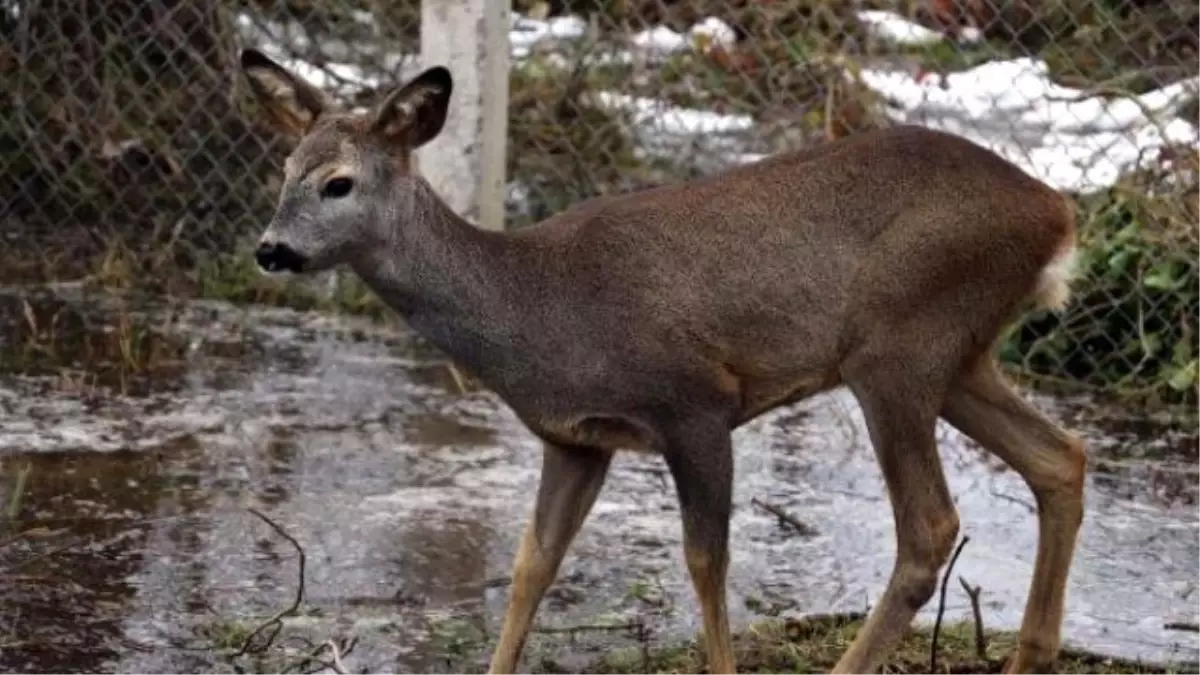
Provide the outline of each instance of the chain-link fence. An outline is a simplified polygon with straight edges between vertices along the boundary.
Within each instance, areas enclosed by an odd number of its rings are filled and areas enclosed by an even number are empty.
[[[905,121],[950,130],[986,144],[1078,200],[1084,272],[1069,310],[1060,316],[1033,315],[1012,330],[1003,346],[1004,359],[1045,380],[1074,383],[1154,401],[1195,400],[1197,377],[1197,5],[1185,0],[517,0],[512,17],[507,210],[511,227],[533,222],[589,196],[622,192],[695,176],[784,150]],[[6,0],[0,4],[0,183],[3,187],[4,282],[78,278],[243,300],[301,302],[301,297],[251,273],[244,244],[271,216],[285,147],[256,126],[234,68],[238,46],[255,45],[274,57],[306,65],[301,74],[351,103],[361,103],[417,71],[420,0],[260,0],[50,1]]]

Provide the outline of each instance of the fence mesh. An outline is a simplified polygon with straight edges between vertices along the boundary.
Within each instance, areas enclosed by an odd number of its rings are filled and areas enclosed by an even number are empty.
[[[1063,315],[1035,314],[1013,328],[1001,349],[1006,360],[1032,375],[1154,401],[1194,401],[1197,381],[1197,5],[1180,0],[516,0],[512,17],[507,211],[511,227],[520,227],[593,195],[618,193],[706,174],[763,156],[902,122],[949,130],[985,144],[1077,199],[1083,273],[1070,308]],[[237,48],[253,44],[352,105],[365,102],[417,72],[420,0],[267,1],[192,0],[6,1],[0,4],[0,177],[4,242],[0,283],[77,279],[242,300],[305,302],[248,272],[245,244],[270,217],[287,147],[257,126],[235,71]]]

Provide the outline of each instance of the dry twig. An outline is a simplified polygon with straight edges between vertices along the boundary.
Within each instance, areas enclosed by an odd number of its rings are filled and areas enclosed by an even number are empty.
[[[972,586],[960,575],[959,580],[970,601],[974,621],[975,635],[975,644],[977,657],[981,660],[986,660],[987,642],[983,621],[980,600],[981,586]]]
[[[573,625],[558,627],[536,627],[533,632],[544,634],[572,634],[581,632],[602,631],[637,631],[644,625],[639,621],[631,621],[629,622],[614,624],[589,624]]]
[[[332,640],[328,640],[325,644],[328,648],[330,652],[332,663],[332,669],[337,673],[344,675],[348,672],[342,662],[342,654],[336,642]]]
[[[353,651],[358,641],[356,637],[340,641],[330,639],[314,647],[312,642],[299,637],[312,648],[308,653],[281,669],[281,673],[290,673],[302,667],[316,664],[316,668],[310,668],[304,672],[312,674],[327,669],[339,674],[345,675],[349,672],[342,660]],[[325,651],[329,651],[329,660],[319,658]]]
[[[930,673],[936,673],[939,634],[944,615],[945,609],[948,580],[959,556],[965,546],[970,540],[969,536],[964,536],[954,551],[942,579],[938,609],[932,632],[930,655]]]
[[[1023,507],[1033,514],[1037,514],[1037,507],[1029,502],[993,489],[989,491],[992,496],[1005,500]]]
[[[458,390],[459,395],[464,395],[470,392],[467,378],[459,368],[453,362],[447,362],[447,368]]]
[[[4,524],[6,529],[15,522],[20,514],[20,507],[26,491],[29,477],[32,471],[32,464],[26,463],[17,472],[12,486],[8,503],[3,514]],[[26,301],[25,307],[30,307]],[[27,309],[27,315],[31,312]]]
[[[299,542],[274,521],[256,509],[250,508],[248,511],[270,526],[274,531],[289,542],[298,553],[298,584],[293,602],[288,606],[260,625],[248,634],[240,648],[232,655],[236,657],[251,652],[253,640],[270,628],[272,631],[266,641],[253,651],[258,654],[268,649],[283,628],[282,619],[295,614],[303,602],[305,591],[305,580],[306,558],[305,552]]]
[[[55,556],[78,546],[86,542],[86,538],[79,536],[75,536],[66,543],[55,547],[27,558],[15,562],[8,566],[0,567],[0,572],[11,573],[24,569],[36,563]]]
[[[785,523],[795,530],[801,536],[813,536],[817,534],[817,530],[813,527],[809,525],[789,514],[779,507],[765,502],[756,497],[751,499],[751,504],[757,506],[767,512],[777,517],[781,523]]]
[[[810,614],[805,616],[796,618],[787,618],[784,623],[784,630],[788,639],[793,642],[799,642],[808,638],[817,633],[824,633],[831,629],[837,629],[866,619],[867,612],[850,612]]]

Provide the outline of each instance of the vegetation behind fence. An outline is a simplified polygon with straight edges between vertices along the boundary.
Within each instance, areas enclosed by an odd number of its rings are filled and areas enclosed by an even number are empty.
[[[772,153],[903,122],[948,129],[988,145],[1077,199],[1083,270],[1071,307],[1062,315],[1034,314],[1012,329],[1001,349],[1005,360],[1043,381],[1087,387],[1149,403],[1196,402],[1198,297],[1197,4],[1187,0],[518,0],[514,5],[511,47],[507,210],[510,227],[520,227],[593,195],[618,193],[701,175]],[[287,147],[257,125],[235,67],[238,47],[254,45],[282,61],[311,64],[303,73],[353,106],[417,72],[419,0],[254,1],[214,0],[94,0],[54,1],[0,0],[0,284],[86,278],[96,284],[252,301],[374,309],[360,288],[343,282],[329,295],[306,284],[261,279],[249,266],[248,245],[271,215]]]

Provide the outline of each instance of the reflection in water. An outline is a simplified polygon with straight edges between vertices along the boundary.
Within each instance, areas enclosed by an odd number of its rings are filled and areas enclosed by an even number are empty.
[[[16,532],[34,532],[0,548],[0,565],[4,571],[0,592],[0,605],[5,606],[5,648],[0,651],[0,668],[8,672],[91,670],[98,664],[118,657],[124,637],[111,619],[128,611],[137,591],[127,580],[141,565],[156,505],[169,491],[171,479],[158,472],[158,457],[190,449],[178,445],[147,452],[38,454],[4,459],[4,478],[9,479],[22,465],[30,468],[19,503]]]
[[[0,547],[0,562],[9,573],[0,589],[10,643],[0,653],[0,667],[9,670],[116,670],[132,672],[230,670],[196,645],[198,628],[220,621],[254,622],[288,605],[295,591],[297,557],[292,546],[245,510],[257,507],[297,539],[307,557],[305,611],[288,624],[315,639],[352,633],[362,638],[351,667],[385,670],[447,669],[431,636],[447,618],[480,616],[493,638],[506,597],[503,586],[536,487],[538,444],[491,395],[461,394],[445,363],[405,333],[278,310],[243,312],[212,303],[143,310],[137,321],[166,345],[164,363],[182,359],[187,367],[164,371],[142,368],[150,385],[81,396],[52,377],[58,356],[20,365],[12,355],[24,309],[10,300],[0,303],[4,359],[0,377],[0,464],[6,479],[27,460],[34,466],[20,512],[20,525],[66,531]],[[835,393],[761,419],[734,435],[738,455],[730,604],[739,623],[753,618],[745,601],[803,612],[859,610],[882,590],[894,550],[890,506],[859,414],[849,396]],[[1078,561],[1072,573],[1066,637],[1076,644],[1146,658],[1196,657],[1196,636],[1162,630],[1165,621],[1195,621],[1197,550],[1195,431],[1127,419],[1094,423],[1095,404],[1069,401],[1040,405],[1085,433],[1095,458]],[[676,611],[659,619],[658,634],[680,636],[697,629],[698,610],[683,567],[675,492],[653,456],[621,456],[537,620],[544,625],[591,622],[597,614],[645,612],[629,589],[657,578]],[[1029,492],[1011,471],[945,426],[941,451],[966,533],[973,537],[955,570],[984,589],[987,621],[998,628],[1018,625],[1032,566],[1036,529]],[[120,325],[103,302],[58,300],[59,326]],[[751,496],[769,501],[815,527],[815,537],[795,537],[750,503]],[[581,651],[584,645],[552,636],[533,636],[533,650]],[[948,612],[953,619],[968,613],[966,600],[952,593]],[[628,638],[615,632],[594,638],[602,650]]]
[[[488,519],[472,519],[468,513],[458,517],[448,517],[444,514],[429,514],[433,517],[403,529],[402,555],[397,561],[402,578],[420,580],[421,588],[404,590],[423,594],[432,604],[446,604],[474,600],[482,602],[483,598],[480,581],[487,578],[487,544],[496,534],[482,524]]]

